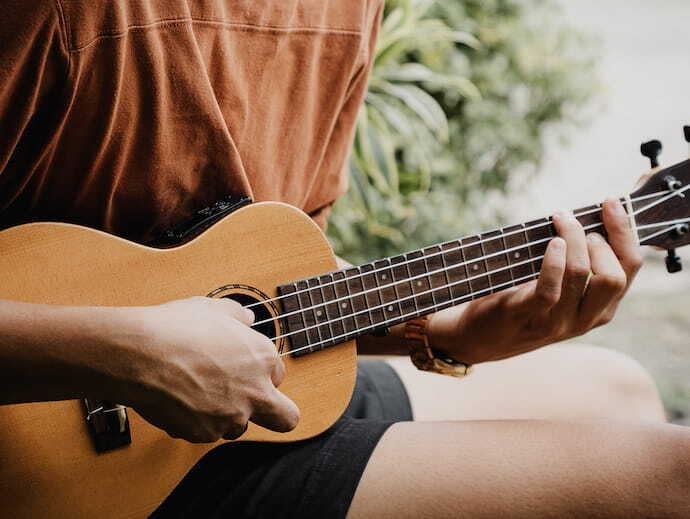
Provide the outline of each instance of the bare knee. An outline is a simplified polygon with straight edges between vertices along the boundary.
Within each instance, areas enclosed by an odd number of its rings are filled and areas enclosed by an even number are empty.
[[[618,351],[592,346],[578,346],[582,356],[582,361],[587,364],[587,372],[582,375],[591,377],[590,382],[596,386],[602,397],[608,404],[610,417],[647,421],[662,422],[666,420],[663,408],[656,385],[650,374],[638,361]]]

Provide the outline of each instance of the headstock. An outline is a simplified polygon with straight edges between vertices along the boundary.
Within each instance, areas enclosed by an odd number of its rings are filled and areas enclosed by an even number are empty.
[[[641,244],[655,246],[670,250],[690,244],[690,159],[673,166],[659,170],[655,173],[637,190],[630,196]]]

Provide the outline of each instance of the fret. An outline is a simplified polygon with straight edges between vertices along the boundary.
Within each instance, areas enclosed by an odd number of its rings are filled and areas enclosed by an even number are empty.
[[[493,231],[479,236],[483,241],[483,251],[487,257],[485,261],[487,266],[487,270],[489,273],[489,283],[491,287],[498,286],[505,287],[508,282],[509,284],[512,280],[509,268],[495,273],[490,273],[509,266],[509,261],[506,253],[498,254],[505,250],[501,239],[502,235],[502,231]]]
[[[505,227],[500,230],[501,234],[500,238],[501,240],[501,244],[503,248],[506,252],[508,248],[506,244]],[[513,274],[513,270],[514,269],[510,268],[506,270],[510,275],[510,280],[513,281],[515,280],[515,276]],[[509,265],[511,264],[510,255],[507,251],[506,253],[506,258]]]
[[[341,316],[339,304],[336,302],[331,302],[325,306],[326,315],[330,325],[332,337],[336,337],[345,333],[342,322],[340,318]],[[319,280],[322,285],[326,285],[321,288],[325,302],[337,299],[333,282],[334,280],[333,274],[329,274],[320,277]]]
[[[410,297],[413,293],[412,283],[409,279],[410,275],[409,271],[405,262],[405,256],[401,255],[391,258],[393,277],[398,298],[398,307],[401,315],[409,315],[417,312],[417,305],[414,297]]]
[[[299,312],[285,318],[285,329],[292,334],[289,336],[290,350],[296,350],[305,347],[308,342],[307,332],[292,333],[305,327],[300,303],[297,295],[286,296],[297,291],[295,283],[279,287],[278,292],[281,297],[282,309],[283,313],[288,314],[288,313]],[[307,349],[295,355],[308,354]]]
[[[506,246],[506,250],[512,250],[508,254],[508,258],[512,266],[519,262],[523,265],[513,266],[510,270],[514,279],[521,279],[536,273],[533,267],[533,262],[527,263],[522,262],[530,260],[529,247],[525,246],[527,242],[527,236],[523,225],[517,225],[504,229],[504,242]]]
[[[544,218],[542,219],[525,223],[525,227],[536,227],[526,231],[529,243],[555,237],[555,231],[550,218]],[[535,245],[530,245],[529,248],[530,257],[533,258],[544,255],[549,242],[550,241],[545,241]],[[537,272],[541,269],[542,260],[538,260],[533,262],[534,267]]]
[[[475,278],[470,281],[470,288],[472,293],[482,292],[482,295],[486,295],[489,284],[488,276],[482,276],[486,271],[485,262],[481,259],[483,256],[481,244],[475,244],[481,239],[477,236],[462,239],[463,251],[469,276],[469,278]]]
[[[365,274],[362,278],[362,283],[365,290],[370,291],[365,294],[366,305],[369,310],[369,317],[372,325],[383,323],[386,319],[383,309],[381,306],[383,302],[381,299],[375,274],[366,274],[367,272],[371,272],[375,267],[371,264],[361,265],[360,270]],[[375,308],[374,311],[370,309]]]
[[[357,332],[357,327],[353,317],[344,317],[353,313],[352,301],[347,284],[345,281],[345,273],[342,271],[337,271],[333,273],[333,278],[337,281],[334,287],[337,299],[346,298],[338,302],[340,312],[343,317],[341,321],[345,333],[349,334]]]
[[[367,309],[366,299],[364,295],[357,296],[356,294],[363,291],[363,289],[361,273],[358,267],[346,269],[347,286],[352,300],[353,313],[357,313],[354,318],[357,329],[370,327],[372,323],[368,313],[369,312],[362,312]]]
[[[310,310],[303,310],[302,314],[305,327],[308,338],[308,344],[314,344],[320,342],[321,339],[317,328],[312,326],[317,325],[314,309]],[[300,306],[304,309],[311,307],[312,305],[311,299],[308,291],[304,290],[308,288],[308,284],[306,280],[301,280],[296,283],[296,287],[298,291],[302,291],[298,295]],[[310,352],[315,351],[314,347],[309,347]]]
[[[408,262],[407,267],[410,274],[410,278],[416,278],[411,281],[412,289],[415,296],[413,299],[417,305],[417,310],[423,313],[434,307],[434,302],[433,295],[429,291],[431,287],[429,277],[424,275],[427,272],[424,260],[420,260],[417,258],[423,258],[423,253],[419,250],[406,253],[404,256]]]
[[[451,296],[456,305],[463,301],[462,300],[468,296],[471,290],[468,282],[460,282],[468,278],[468,272],[466,266],[462,264],[465,262],[462,251],[460,241],[456,241],[447,243],[441,246],[443,251],[447,251],[442,254],[443,261],[446,268],[446,274],[449,280]],[[452,265],[460,265],[456,267],[452,267]]]
[[[316,323],[328,323],[328,319],[326,313],[325,305],[321,305],[324,301],[323,293],[317,278],[312,278],[308,280],[308,286],[313,288],[309,293],[313,306],[315,306],[314,311]],[[322,343],[319,347],[322,349],[332,345],[332,344],[322,342],[326,340],[332,339],[333,335],[328,324],[322,324],[316,328]]]
[[[385,320],[395,319],[401,315],[401,311],[400,306],[397,302],[398,298],[395,286],[388,286],[379,290],[381,299],[381,303],[387,305],[381,309],[384,314]],[[394,279],[393,269],[383,267],[391,267],[391,259],[383,259],[374,263],[375,269],[383,269],[376,273],[376,277],[378,286],[392,285]]]
[[[431,286],[434,290],[432,293],[435,308],[440,310],[442,306],[450,301],[451,297],[450,291],[448,287],[449,281],[447,274],[444,269],[444,264],[440,246],[432,246],[424,249],[423,250],[427,272],[436,272],[429,275],[429,279]]]

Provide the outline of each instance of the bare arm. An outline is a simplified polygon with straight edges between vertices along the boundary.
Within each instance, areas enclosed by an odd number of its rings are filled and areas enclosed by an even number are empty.
[[[254,316],[235,302],[198,297],[150,307],[66,307],[29,304],[0,300],[0,404],[69,399],[87,396],[106,399],[134,407],[148,421],[175,436],[198,442],[237,437],[243,432],[249,419],[272,430],[286,431],[296,427],[299,413],[294,403],[276,389],[284,377],[284,368],[271,341],[249,328]]]

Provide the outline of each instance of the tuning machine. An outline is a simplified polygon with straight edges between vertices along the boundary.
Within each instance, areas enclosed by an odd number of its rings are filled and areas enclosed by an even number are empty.
[[[652,141],[645,142],[641,145],[640,150],[641,154],[649,159],[652,169],[657,168],[659,164],[658,158],[663,149],[662,143],[658,140],[650,140]]]
[[[676,273],[682,271],[682,263],[681,258],[676,255],[675,249],[671,249],[667,251],[667,256],[665,261],[667,270],[667,272],[671,274]]]

